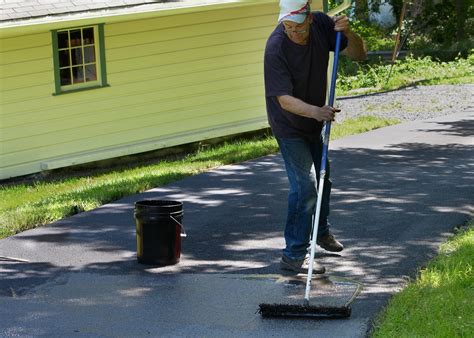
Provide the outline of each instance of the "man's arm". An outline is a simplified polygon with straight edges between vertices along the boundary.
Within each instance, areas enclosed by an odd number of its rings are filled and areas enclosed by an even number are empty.
[[[354,60],[359,61],[364,61],[367,57],[367,51],[365,45],[363,41],[356,33],[350,31],[344,33],[348,39],[348,44],[346,48],[340,53],[345,55]]]
[[[339,109],[330,107],[326,105],[322,107],[320,107],[308,104],[301,100],[290,95],[285,95],[281,96],[277,96],[278,101],[284,110],[288,111],[294,114],[314,119],[318,121],[334,121],[335,113],[340,111]]]
[[[345,15],[333,17],[335,24],[335,30],[340,31],[344,33],[348,40],[348,44],[346,48],[340,53],[345,55],[354,60],[359,61],[364,61],[367,57],[367,51],[364,43],[362,39],[355,33],[350,30],[349,20]]]

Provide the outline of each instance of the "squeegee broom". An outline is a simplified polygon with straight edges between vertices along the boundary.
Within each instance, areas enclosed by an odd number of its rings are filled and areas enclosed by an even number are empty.
[[[318,196],[314,218],[309,266],[304,299],[303,304],[259,304],[259,313],[264,317],[302,317],[325,318],[344,318],[350,316],[351,310],[349,306],[342,306],[338,307],[332,306],[316,306],[310,304],[310,294],[314,259],[315,255],[316,240],[318,231],[319,221],[322,200],[328,150],[329,139],[331,126],[331,121],[324,122],[323,141],[323,147],[320,171],[320,176],[318,188]],[[331,82],[329,100],[329,106],[333,107],[335,96],[335,87],[337,76],[337,70],[341,36],[341,32],[336,32],[336,44],[335,48]]]

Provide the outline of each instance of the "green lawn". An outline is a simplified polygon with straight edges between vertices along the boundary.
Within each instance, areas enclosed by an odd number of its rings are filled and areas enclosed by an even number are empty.
[[[410,283],[405,289],[393,297],[385,311],[378,317],[372,337],[474,337],[474,221],[471,220],[465,229],[459,233],[441,247],[439,256],[418,272],[418,278]]]

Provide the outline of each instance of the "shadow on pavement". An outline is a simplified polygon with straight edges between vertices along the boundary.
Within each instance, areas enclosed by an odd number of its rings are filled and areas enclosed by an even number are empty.
[[[472,137],[474,134],[474,120],[469,120],[464,120],[443,122],[432,122],[434,129],[424,129],[421,131],[436,132],[441,133],[447,135],[452,135],[464,137]]]

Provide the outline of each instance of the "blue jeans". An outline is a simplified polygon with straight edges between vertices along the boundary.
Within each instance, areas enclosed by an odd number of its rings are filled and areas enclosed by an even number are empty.
[[[300,259],[304,258],[310,245],[310,238],[312,231],[313,219],[317,198],[317,185],[319,181],[319,174],[322,151],[322,143],[320,138],[309,139],[297,138],[277,138],[281,153],[284,160],[290,187],[288,198],[288,210],[284,237],[285,235],[286,246],[282,254],[292,259]],[[318,238],[329,231],[328,217],[329,213],[329,204],[331,188],[331,182],[329,178],[329,159],[326,166],[326,170],[318,231]]]

